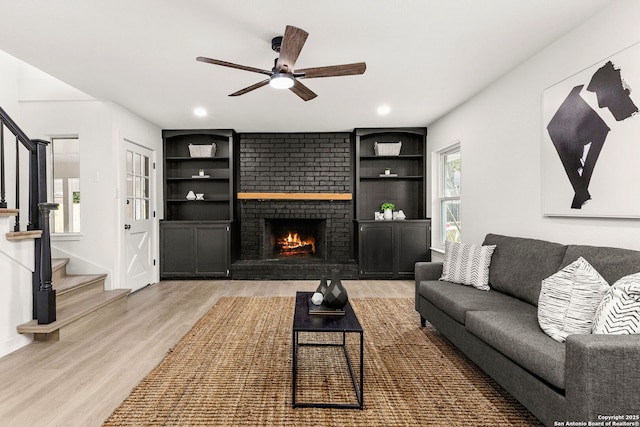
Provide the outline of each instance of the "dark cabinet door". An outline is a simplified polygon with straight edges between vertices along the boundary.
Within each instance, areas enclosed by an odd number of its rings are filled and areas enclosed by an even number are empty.
[[[189,278],[228,277],[230,273],[230,222],[215,223],[210,222],[164,221],[160,223],[161,256],[160,261],[161,279],[180,278]]]
[[[359,255],[360,271],[361,277],[392,277],[394,269],[393,230],[392,223],[380,223],[361,224],[359,232]]]
[[[174,276],[184,276],[192,274],[194,269],[193,265],[195,256],[193,241],[193,227],[188,224],[163,224],[160,228],[160,241],[161,245],[160,252],[160,268],[161,276],[167,277]]]
[[[358,258],[361,278],[398,278],[409,279],[414,277],[414,270],[416,261],[430,261],[430,220],[382,221],[363,220],[358,222]]]
[[[396,245],[397,249],[395,253],[397,257],[397,266],[396,270],[398,277],[409,278],[414,277],[415,263],[419,261],[427,261],[429,256],[429,228],[428,223],[417,223],[415,224],[408,223],[404,224],[398,224],[396,231]]]
[[[229,259],[230,247],[230,234],[228,225],[205,225],[199,226],[195,229],[196,237],[196,274],[210,276],[228,276],[230,265]]]

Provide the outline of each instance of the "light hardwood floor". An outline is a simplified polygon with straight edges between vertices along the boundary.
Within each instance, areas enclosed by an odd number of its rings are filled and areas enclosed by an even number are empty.
[[[73,336],[58,342],[35,342],[0,359],[0,426],[79,427],[99,426],[128,395],[135,386],[164,358],[167,353],[192,326],[200,318],[223,296],[293,296],[297,290],[314,291],[318,283],[313,281],[245,281],[217,280],[213,281],[163,281],[129,296],[125,313],[116,318],[104,319],[102,325],[86,330],[77,331]],[[382,280],[349,281],[344,282],[351,298],[366,297],[414,297],[414,281]]]

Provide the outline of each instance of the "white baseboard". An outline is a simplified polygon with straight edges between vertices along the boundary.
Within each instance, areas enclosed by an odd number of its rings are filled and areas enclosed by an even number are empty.
[[[0,358],[19,349],[33,342],[33,334],[27,334],[25,335],[18,335],[14,337],[7,339],[0,343]]]

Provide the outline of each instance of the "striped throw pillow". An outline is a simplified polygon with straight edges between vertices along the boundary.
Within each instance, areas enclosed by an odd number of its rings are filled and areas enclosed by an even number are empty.
[[[482,246],[446,241],[445,244],[445,255],[443,263],[443,272],[440,280],[469,285],[481,290],[489,290],[488,282],[489,278],[489,267],[492,255],[496,247],[495,245],[490,245]]]
[[[608,283],[600,275],[584,258],[580,258],[553,275],[542,281],[538,307],[538,321],[541,328],[547,335],[559,342],[564,342],[567,336],[573,334],[590,334],[597,309],[609,287]]]
[[[597,310],[592,331],[595,334],[640,334],[640,273],[635,273],[624,277],[620,279],[609,289]]]

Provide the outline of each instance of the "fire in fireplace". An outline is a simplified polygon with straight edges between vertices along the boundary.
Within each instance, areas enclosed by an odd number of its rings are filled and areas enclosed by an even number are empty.
[[[265,219],[265,226],[263,258],[277,258],[281,259],[312,258],[324,259],[324,251],[326,228],[326,221],[323,219]]]
[[[287,235],[277,236],[274,249],[276,256],[287,256],[308,255],[312,255],[316,253],[315,244],[315,238],[312,236],[305,236],[301,238],[299,233],[290,231],[285,233]]]

